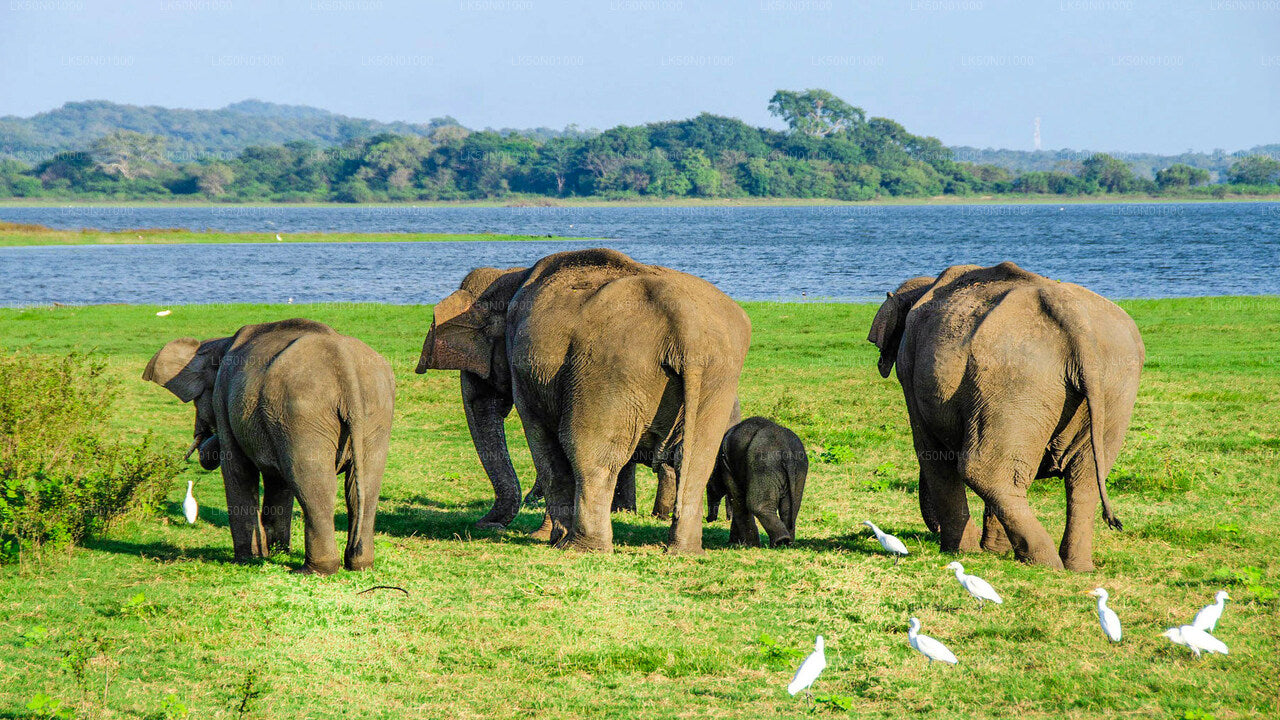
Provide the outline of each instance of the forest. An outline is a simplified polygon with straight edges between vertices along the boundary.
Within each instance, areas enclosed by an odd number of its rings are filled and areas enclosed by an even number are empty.
[[[374,202],[453,201],[511,198],[677,199],[682,198],[791,198],[863,201],[885,198],[1006,195],[1129,195],[1215,197],[1280,194],[1280,160],[1265,151],[1216,158],[1221,171],[1181,162],[1135,165],[1112,154],[1064,155],[1044,171],[1024,159],[999,164],[964,161],[957,157],[985,157],[1007,151],[953,151],[936,138],[914,135],[896,121],[874,116],[822,89],[776,92],[768,110],[786,124],[785,131],[756,127],[737,119],[705,113],[690,119],[617,127],[600,132],[576,130],[469,130],[447,116],[422,125],[357,120],[308,108],[242,103],[217,111],[170,111],[189,115],[108,112],[101,103],[80,103],[76,110],[93,118],[88,125],[51,124],[51,116],[24,125],[11,118],[0,119],[0,197],[98,200],[246,202]]]

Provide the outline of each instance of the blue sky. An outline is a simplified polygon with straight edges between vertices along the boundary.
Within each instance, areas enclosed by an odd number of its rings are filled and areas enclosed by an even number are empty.
[[[873,115],[895,118],[913,132],[937,136],[948,144],[1031,149],[1035,118],[1040,118],[1043,147],[1167,152],[1240,148],[1280,141],[1280,0],[1204,0],[1170,3],[1129,0],[1052,0],[1020,3],[989,0],[907,0],[891,3],[826,0],[748,0],[736,3],[653,0],[554,2],[547,0],[457,0],[401,3],[390,0],[303,0],[299,2],[251,2],[247,0],[152,0],[148,2],[94,2],[90,0],[3,0],[0,4],[0,114],[30,115],[72,100],[103,99],[127,103],[209,108],[248,98],[317,106],[350,115],[419,122],[448,113],[470,127],[609,126],[688,117],[706,111],[778,127],[765,108],[774,89],[825,87]]]

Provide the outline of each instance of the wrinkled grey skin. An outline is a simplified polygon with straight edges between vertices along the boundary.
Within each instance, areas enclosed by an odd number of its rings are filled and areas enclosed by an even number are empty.
[[[953,266],[935,278],[909,279],[882,303],[867,339],[880,349],[879,370],[886,378],[895,364],[903,390],[920,467],[920,502],[926,525],[941,534],[943,550],[1013,550],[1021,561],[1080,571],[1091,570],[1094,515],[1100,500],[1106,523],[1120,530],[1106,493],[1105,478],[1118,456],[1133,409],[1145,350],[1134,322],[1121,308],[1080,286],[1052,281],[1007,262],[994,267]],[[1067,498],[1066,529],[1058,549],[1026,503],[1027,488],[1035,478],[1063,477]],[[968,514],[965,486],[974,490],[987,505],[982,541]]]
[[[648,466],[653,470],[657,478],[657,486],[652,514],[656,518],[669,520],[674,509],[677,483],[677,469],[680,462],[681,450],[678,444],[668,461],[655,464],[647,454],[639,451],[619,474],[611,509],[615,512],[637,512],[635,473],[637,464]],[[527,506],[535,506],[545,495],[545,481],[540,475],[522,502]],[[741,421],[741,403],[736,399],[727,425],[731,427]]]
[[[353,571],[373,565],[375,513],[386,461],[394,398],[394,378],[388,362],[360,341],[337,333],[325,325],[302,318],[242,327],[234,336],[203,341],[185,337],[168,343],[149,362],[142,378],[159,384],[196,408],[193,448],[199,447],[201,465],[209,471],[221,466],[236,562],[289,549],[293,500],[296,495],[304,513],[306,556],[303,572],[332,573],[340,566],[333,523],[337,473],[345,473],[349,536],[341,564]],[[259,475],[263,485],[263,507],[259,510]]]
[[[614,250],[596,249],[553,254],[526,270],[477,269],[467,276],[460,289],[437,304],[417,371],[455,369],[462,370],[464,403],[476,448],[495,488],[496,502],[485,521],[506,524],[515,515],[520,502],[519,483],[511,466],[501,422],[513,404],[519,412],[538,476],[546,479],[547,510],[542,528],[533,535],[570,549],[608,551],[613,547],[610,512],[619,476],[636,456],[658,466],[672,461],[674,448],[682,444],[669,553],[701,553],[702,497],[723,429],[727,426],[750,336],[750,322],[740,307],[708,282],[670,269],[641,264]]]
[[[796,520],[801,506],[808,469],[808,459],[803,443],[793,431],[763,417],[751,417],[731,427],[723,438],[716,467],[708,484],[708,521],[716,520],[721,499],[728,497],[728,513],[731,524],[730,543],[759,546],[757,520],[764,526],[772,548],[791,544],[795,537]]]

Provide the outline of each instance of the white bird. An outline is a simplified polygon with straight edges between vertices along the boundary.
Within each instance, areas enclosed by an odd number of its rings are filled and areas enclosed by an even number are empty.
[[[277,241],[278,242],[282,242],[282,238],[280,234],[278,232],[275,237]]]
[[[1180,627],[1168,629],[1163,635],[1176,644],[1185,646],[1192,650],[1196,657],[1200,657],[1202,651],[1212,653],[1228,654],[1228,649],[1225,643],[1206,632],[1191,625],[1185,625]]]
[[[871,521],[864,521],[863,525],[869,527],[874,534],[879,543],[885,551],[895,555],[895,566],[901,557],[909,554],[907,548],[903,542],[897,537],[882,531]]]
[[[167,310],[158,311],[155,316],[161,317],[165,317],[171,314],[171,310]]]
[[[1122,631],[1120,621],[1117,614],[1106,605],[1109,596],[1107,591],[1100,586],[1087,594],[1098,598],[1097,608],[1100,624],[1103,631],[1112,642],[1119,642],[1122,637]]]
[[[194,524],[198,515],[198,506],[192,492],[193,486],[193,481],[189,480],[188,485],[187,493],[183,503],[183,508],[186,519],[189,524]]]
[[[956,580],[973,596],[979,600],[981,610],[985,601],[990,601],[996,604],[1002,604],[1003,600],[990,584],[978,576],[965,573],[961,563],[954,561],[946,565],[945,569],[955,570]]]
[[[917,618],[911,617],[909,623],[909,643],[911,647],[919,652],[927,658],[930,664],[935,660],[954,665],[959,661],[954,654],[941,642],[929,636],[919,634],[920,623]]]
[[[1191,626],[1206,632],[1212,632],[1215,628],[1225,609],[1225,600],[1229,599],[1228,593],[1224,590],[1215,594],[1215,602],[1201,609],[1196,615]]]
[[[289,297],[287,300],[288,304],[292,304],[294,301],[293,297]]]
[[[797,671],[787,689],[790,695],[794,696],[800,691],[808,689],[816,680],[826,667],[824,638],[820,635],[816,638],[814,651],[805,659]]]

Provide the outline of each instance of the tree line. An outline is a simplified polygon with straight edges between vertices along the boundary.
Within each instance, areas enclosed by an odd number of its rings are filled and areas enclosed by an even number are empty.
[[[1100,152],[1053,170],[1016,173],[995,165],[961,162],[936,138],[913,135],[892,119],[868,117],[864,111],[823,90],[779,91],[770,99],[769,110],[788,125],[785,131],[754,127],[736,119],[704,113],[692,119],[617,127],[597,134],[569,133],[554,135],[509,130],[472,132],[457,124],[441,123],[412,134],[381,132],[329,146],[305,140],[249,147],[240,151],[183,161],[172,158],[161,135],[119,129],[101,136],[82,150],[62,152],[31,166],[14,159],[0,160],[0,197],[145,200],[202,199],[213,201],[338,202],[465,200],[521,196],[604,198],[764,197],[869,200],[877,198],[1022,194],[1090,195],[1109,194],[1270,194],[1280,192],[1280,161],[1266,155],[1245,156],[1229,166],[1224,183],[1212,183],[1209,171],[1178,162],[1158,170],[1153,178],[1141,176],[1125,161]]]

